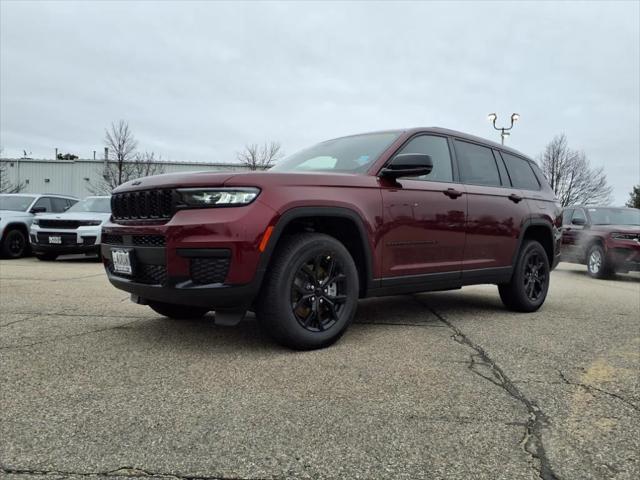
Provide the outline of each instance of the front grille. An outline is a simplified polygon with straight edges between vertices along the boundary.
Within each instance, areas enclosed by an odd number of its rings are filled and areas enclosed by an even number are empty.
[[[67,233],[57,232],[41,233],[41,232],[37,234],[37,243],[47,245],[57,245],[70,246],[77,245],[77,237],[75,233]],[[49,243],[49,237],[61,237],[61,243]]]
[[[190,262],[190,275],[194,284],[202,284],[223,283],[226,278],[229,266],[229,258],[192,258]]]
[[[49,220],[41,219],[38,224],[42,228],[49,228],[72,229],[76,229],[80,226],[80,222],[76,220]]]
[[[136,220],[151,221],[165,221],[171,218],[174,212],[175,196],[174,190],[157,190],[139,191],[113,194],[111,198],[112,215],[113,221],[124,221],[124,222]]]
[[[108,271],[113,275],[118,276],[122,276],[125,278],[131,278],[134,282],[152,285],[165,285],[167,280],[166,265],[158,265],[137,263],[134,267],[134,273],[133,277],[125,276],[118,272],[115,272],[112,262],[109,259],[107,266]]]
[[[162,247],[166,246],[166,240],[164,236],[160,235],[133,235],[132,238],[133,244],[137,246]]]
[[[123,243],[123,239],[122,235],[112,234],[103,234],[101,240],[103,244],[111,244],[118,245]]]
[[[127,245],[147,247],[162,247],[166,246],[166,238],[162,235],[132,235],[110,234],[102,234],[102,243],[112,245]]]

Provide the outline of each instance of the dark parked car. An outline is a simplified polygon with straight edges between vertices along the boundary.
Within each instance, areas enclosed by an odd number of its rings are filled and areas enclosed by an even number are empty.
[[[640,210],[631,208],[596,207],[586,206],[574,206],[563,211],[562,241],[561,257],[563,261],[586,264],[589,275],[598,278],[604,278],[612,275],[616,272],[640,271]]]
[[[132,299],[170,317],[198,317],[214,309],[218,323],[236,323],[252,309],[267,332],[284,345],[299,349],[318,348],[331,344],[343,334],[355,314],[358,298],[458,288],[468,284],[497,283],[502,301],[510,309],[527,312],[540,308],[546,297],[551,269],[556,265],[560,238],[561,211],[536,164],[519,152],[479,138],[444,129],[425,128],[357,135],[326,141],[284,159],[268,172],[189,173],[157,176],[126,183],[113,192],[111,222],[103,227],[102,254],[109,280],[115,286],[132,294]]]

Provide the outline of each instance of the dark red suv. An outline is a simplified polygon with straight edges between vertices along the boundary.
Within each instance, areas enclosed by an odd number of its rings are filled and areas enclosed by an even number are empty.
[[[460,288],[465,285],[488,283],[498,285],[501,299],[509,309],[529,312],[538,309],[546,298],[551,270],[557,262],[561,220],[560,209],[536,164],[513,149],[457,132],[432,127],[354,135],[327,141],[285,158],[268,172],[171,174],[145,178],[124,184],[112,193],[112,221],[103,228],[102,255],[110,283],[132,294],[132,299],[168,317],[199,317],[214,309],[217,323],[233,324],[241,320],[247,310],[253,310],[265,330],[281,344],[300,349],[319,348],[333,343],[344,333],[355,313],[358,298]]]

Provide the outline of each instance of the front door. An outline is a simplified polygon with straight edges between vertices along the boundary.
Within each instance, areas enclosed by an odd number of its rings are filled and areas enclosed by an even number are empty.
[[[460,274],[465,240],[465,221],[467,206],[465,188],[461,185],[453,182],[454,176],[448,140],[444,137],[432,135],[420,135],[410,140],[398,153],[418,153],[430,155],[434,166],[431,173],[422,177],[398,179],[396,183],[381,179],[384,211],[384,225],[381,237],[383,248],[382,276],[387,278],[449,272]]]
[[[562,253],[567,259],[571,259],[575,261],[581,261],[585,253],[582,238],[584,234],[584,226],[587,221],[586,214],[582,208],[577,208],[570,210],[571,216],[567,215],[568,220],[565,225],[565,217],[563,214],[562,241]]]

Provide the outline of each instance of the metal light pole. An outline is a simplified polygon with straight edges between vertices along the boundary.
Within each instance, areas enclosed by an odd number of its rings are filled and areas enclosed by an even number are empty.
[[[488,120],[492,122],[494,129],[501,131],[501,144],[504,145],[504,138],[510,135],[509,131],[513,128],[514,124],[519,119],[520,115],[514,112],[511,116],[511,122],[509,127],[504,127],[500,128],[496,126],[497,115],[496,113],[492,113],[488,115]]]

